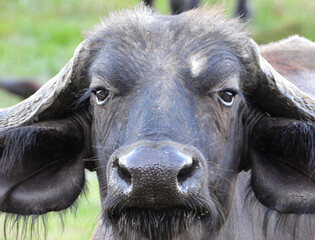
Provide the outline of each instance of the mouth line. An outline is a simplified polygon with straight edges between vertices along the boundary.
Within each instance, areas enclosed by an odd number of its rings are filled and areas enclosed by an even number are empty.
[[[202,207],[194,209],[182,206],[173,206],[175,207],[157,208],[144,208],[130,207],[122,209],[118,209],[108,210],[107,213],[108,219],[114,224],[118,222],[121,218],[125,218],[130,215],[134,216],[134,218],[140,217],[151,218],[156,218],[160,221],[167,221],[167,219],[172,219],[177,218],[183,221],[186,219],[190,219],[190,221],[196,220],[205,221],[209,219],[211,215],[209,210]]]

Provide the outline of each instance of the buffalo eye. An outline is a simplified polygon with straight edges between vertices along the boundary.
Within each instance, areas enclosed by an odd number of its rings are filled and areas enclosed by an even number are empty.
[[[109,94],[109,91],[107,89],[99,88],[100,89],[95,89],[93,92],[96,97],[96,102],[98,105],[102,105],[106,100]]]
[[[229,90],[223,90],[218,93],[219,100],[226,106],[232,106],[232,104],[233,104],[236,93],[235,91]]]

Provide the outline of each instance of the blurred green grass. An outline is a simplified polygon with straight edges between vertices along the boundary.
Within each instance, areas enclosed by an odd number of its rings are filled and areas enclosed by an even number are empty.
[[[53,0],[49,1],[35,0],[0,0],[0,76],[24,76],[33,77],[39,81],[44,81],[55,75],[71,56],[75,48],[82,39],[82,30],[87,30],[99,22],[101,16],[106,16],[109,11],[129,7],[137,4],[140,0]],[[309,38],[315,41],[315,21],[312,21],[315,10],[315,1],[305,0],[254,0],[252,3],[254,15],[254,19],[251,23],[252,29],[254,33],[254,39],[259,43],[265,43],[281,39],[293,34],[299,34]],[[156,0],[156,8],[163,13],[168,13],[169,11],[167,0]],[[236,0],[225,0],[225,7],[228,14],[232,15]],[[210,4],[224,2],[221,0],[210,0],[204,1]]]
[[[100,17],[106,16],[109,11],[130,7],[138,3],[138,0],[53,0],[48,1],[38,0],[0,0],[0,77],[10,76],[35,78],[38,83],[45,82],[57,73],[71,57],[75,48],[83,39],[81,32],[91,28],[100,21]],[[294,34],[299,34],[315,41],[315,21],[313,21],[313,15],[315,11],[315,1],[311,0],[252,0],[254,19],[250,24],[254,39],[260,44],[278,40]],[[72,240],[89,239],[97,222],[97,215],[100,209],[100,203],[96,175],[88,174],[90,190],[85,197],[80,198],[76,215],[70,213],[66,214],[63,231],[62,231],[58,213],[49,213],[47,227],[48,231],[46,239],[53,240]],[[21,100],[0,90],[0,107],[5,107],[13,105]],[[167,14],[169,10],[167,0],[157,0],[155,5],[158,11]],[[232,15],[234,10],[236,0],[226,0],[224,6],[227,14]],[[4,218],[0,216],[0,239],[3,239],[2,227]],[[222,4],[221,0],[204,1],[210,5],[216,3]],[[16,237],[14,230],[7,238],[12,240]],[[29,235],[26,239],[30,239]]]

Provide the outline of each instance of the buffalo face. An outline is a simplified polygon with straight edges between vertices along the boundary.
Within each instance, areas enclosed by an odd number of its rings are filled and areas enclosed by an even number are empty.
[[[143,233],[144,237],[152,238],[156,233],[159,239],[165,239],[165,232],[169,232],[170,239],[184,232],[191,232],[195,226],[208,235],[222,223],[231,202],[230,198],[236,176],[239,170],[242,147],[242,133],[241,116],[244,109],[243,98],[240,88],[240,80],[244,72],[239,55],[228,43],[222,43],[219,39],[224,39],[225,35],[209,32],[207,38],[217,40],[199,44],[197,50],[189,39],[176,35],[186,24],[175,27],[181,19],[173,22],[166,17],[154,26],[131,27],[126,35],[119,29],[108,34],[105,32],[92,34],[90,40],[91,44],[97,41],[99,48],[96,58],[89,68],[92,117],[92,132],[97,159],[96,166],[102,192],[102,201],[104,205],[104,224],[113,224],[113,228],[126,237],[132,232]],[[156,31],[165,24],[171,25],[170,38],[166,38]],[[150,219],[152,215],[157,224],[153,225]],[[183,43],[187,44],[187,49],[182,49]]]

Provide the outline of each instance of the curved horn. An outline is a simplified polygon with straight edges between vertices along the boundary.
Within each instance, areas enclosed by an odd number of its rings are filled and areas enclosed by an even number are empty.
[[[33,95],[21,102],[11,107],[0,109],[0,131],[11,127],[15,127],[28,124],[32,122],[52,117],[56,118],[61,116],[65,113],[66,109],[69,109],[75,98],[78,90],[82,89],[83,85],[88,84],[87,81],[82,81],[78,80],[80,77],[77,71],[78,66],[86,54],[86,41],[82,41],[76,49],[74,55],[71,59],[62,69],[59,73],[45,84]]]
[[[271,66],[261,55],[257,44],[251,39],[251,51],[254,56],[256,77],[245,83],[246,92],[264,109],[270,114],[275,116],[286,117],[310,121],[315,121],[315,99],[309,95],[300,90],[294,85],[286,79]]]

